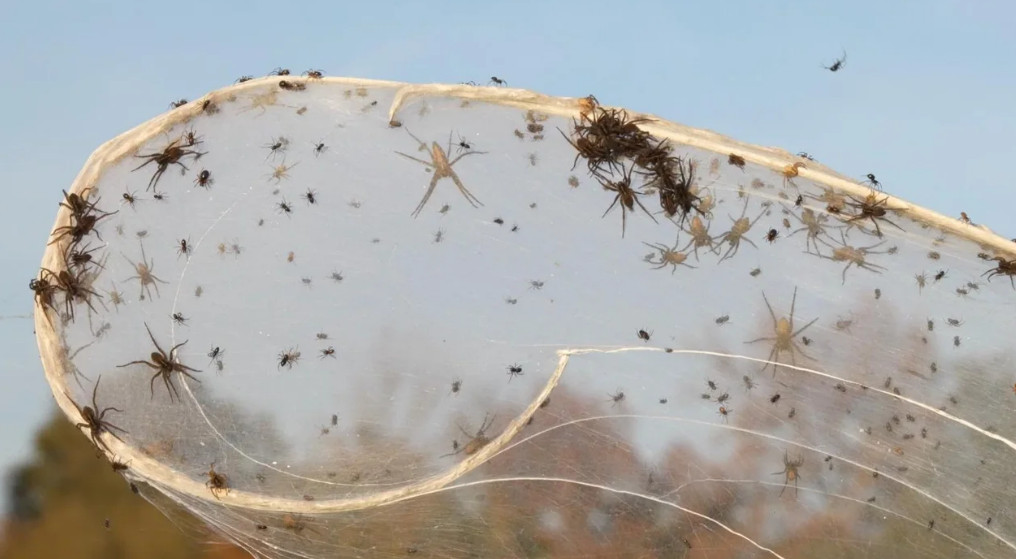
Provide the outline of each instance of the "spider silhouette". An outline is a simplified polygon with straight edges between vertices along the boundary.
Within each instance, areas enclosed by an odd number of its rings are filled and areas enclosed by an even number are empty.
[[[77,428],[86,427],[94,444],[99,448],[111,453],[110,449],[100,436],[104,430],[119,441],[124,442],[113,430],[126,434],[126,431],[104,420],[105,415],[111,410],[122,414],[123,411],[114,407],[100,408],[97,402],[97,391],[102,376],[98,376],[93,391],[91,406],[81,407],[71,399],[70,395],[65,392],[65,394],[81,415],[83,421],[76,424]]]
[[[646,194],[636,190],[631,187],[631,175],[633,167],[625,170],[621,179],[617,181],[602,180],[601,184],[605,190],[611,191],[616,193],[614,200],[601,217],[605,217],[619,201],[621,202],[622,220],[622,238],[625,234],[626,224],[626,215],[628,211],[634,211],[634,204],[637,204],[654,222],[659,223],[656,219],[645,207],[637,197]]]
[[[440,179],[451,178],[461,193],[473,207],[478,207],[483,205],[463,184],[452,168],[459,160],[468,155],[477,154],[483,154],[487,152],[475,151],[466,151],[450,161],[447,154],[451,151],[452,140],[450,132],[447,151],[435,141],[431,143],[430,150],[431,161],[426,161],[401,152],[395,153],[424,165],[434,173],[425,194],[414,211],[411,215],[416,218],[422,210],[433,193]],[[407,130],[411,137],[419,143],[419,150],[427,149],[426,143],[420,140]]]

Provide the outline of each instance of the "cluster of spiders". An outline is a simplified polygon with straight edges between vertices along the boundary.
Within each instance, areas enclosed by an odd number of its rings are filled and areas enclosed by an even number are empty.
[[[101,236],[95,228],[98,222],[116,213],[98,210],[98,200],[88,201],[91,188],[83,190],[81,194],[64,192],[64,201],[59,204],[70,212],[69,224],[58,227],[54,230],[49,244],[63,243],[62,268],[57,270],[42,267],[38,277],[31,279],[28,286],[33,291],[36,305],[58,312],[54,299],[58,292],[63,292],[64,316],[66,320],[74,320],[74,304],[83,302],[93,311],[92,297],[102,298],[90,287],[97,274],[96,268],[103,268],[103,263],[93,253],[102,247],[93,247],[85,241],[92,233],[102,242]]]
[[[186,172],[189,168],[180,161],[185,157],[190,157],[195,160],[206,154],[206,152],[200,152],[195,149],[203,141],[192,131],[188,131],[178,138],[169,143],[163,150],[147,154],[138,154],[133,157],[146,160],[142,164],[131,170],[136,171],[152,163],[156,163],[156,170],[150,179],[146,190],[154,189],[162,175],[172,164],[180,167],[182,172]],[[209,176],[205,176],[205,183],[199,185],[207,186]]]
[[[650,120],[645,118],[631,119],[625,110],[607,109],[595,105],[595,98],[589,97],[590,109],[582,112],[580,118],[573,121],[573,138],[561,133],[577,152],[573,165],[577,164],[579,158],[585,158],[590,174],[607,190],[616,194],[604,216],[620,202],[622,217],[622,237],[625,233],[627,212],[633,211],[636,203],[652,220],[657,221],[638,198],[655,192],[664,214],[669,218],[679,214],[681,219],[694,209],[703,212],[695,205],[699,199],[692,191],[695,169],[693,163],[673,155],[673,147],[663,139],[658,141],[638,126]],[[645,178],[641,188],[632,187],[632,173],[636,173]],[[615,181],[610,179],[615,176],[621,177]]]

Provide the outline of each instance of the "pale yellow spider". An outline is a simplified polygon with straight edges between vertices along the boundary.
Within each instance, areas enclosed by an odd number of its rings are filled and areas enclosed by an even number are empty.
[[[447,153],[451,148],[451,134],[450,132],[447,151],[441,148],[436,141],[432,142],[430,149],[431,162],[426,161],[400,152],[396,153],[414,161],[421,163],[433,171],[432,179],[425,194],[414,211],[411,215],[417,217],[433,193],[438,182],[444,178],[451,178],[463,196],[475,207],[483,205],[463,184],[457,175],[452,169],[453,165],[463,157],[473,154],[483,154],[487,152],[473,151],[467,151],[449,162]],[[426,143],[420,140],[407,130],[411,137],[420,144],[420,150],[427,149]]]
[[[763,366],[762,372],[772,363],[774,370],[774,378],[779,364],[778,360],[781,352],[790,352],[791,364],[796,366],[795,352],[799,353],[810,359],[815,360],[803,352],[793,339],[817,321],[819,317],[817,317],[799,329],[794,330],[794,310],[796,302],[797,287],[795,288],[789,317],[777,318],[763,291],[763,297],[772,319],[775,335],[774,337],[761,337],[744,343],[754,343],[760,341],[773,341],[773,346],[767,359],[767,363]]]

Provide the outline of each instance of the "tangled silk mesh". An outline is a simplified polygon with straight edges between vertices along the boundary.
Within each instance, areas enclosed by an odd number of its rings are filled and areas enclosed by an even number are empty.
[[[85,414],[112,406],[95,435],[132,484],[165,511],[182,507],[259,557],[1012,557],[1016,550],[1016,518],[1011,514],[1013,441],[1013,288],[1007,273],[984,276],[1011,259],[1009,243],[982,228],[936,215],[828,171],[820,163],[653,119],[637,124],[691,172],[695,209],[667,216],[651,179],[629,159],[596,177],[577,153],[576,118],[595,118],[594,100],[558,99],[507,89],[290,78],[307,88],[280,89],[276,77],[219,90],[114,139],[94,154],[72,188],[101,218],[75,242],[71,231],[47,249],[41,277],[53,284],[70,264],[69,282],[89,290],[67,301],[59,288],[36,320],[47,375],[61,409],[91,437]],[[62,208],[56,226],[75,226],[72,208]],[[92,261],[73,265],[73,254],[88,249]],[[629,171],[632,190],[617,187]]]

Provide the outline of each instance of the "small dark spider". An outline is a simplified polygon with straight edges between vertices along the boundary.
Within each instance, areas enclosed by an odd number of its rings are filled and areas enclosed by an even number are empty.
[[[491,76],[490,81],[489,83],[493,83],[498,86],[506,86],[507,82],[495,76]]]
[[[1007,260],[1003,257],[998,256],[989,259],[997,262],[997,267],[990,269],[981,276],[987,276],[989,281],[994,277],[1000,275],[1006,275],[1010,277],[1011,284],[1016,290],[1016,283],[1014,283],[1014,276],[1016,276],[1016,259],[1011,260]],[[936,275],[936,281],[945,276],[945,271],[938,272],[942,276]]]
[[[796,155],[799,157],[801,157],[811,161],[815,160],[814,159],[811,155],[806,152],[798,152]]]
[[[254,79],[253,76],[247,75],[243,75],[234,82],[235,83],[243,83],[250,80]]]
[[[321,154],[329,148],[322,142],[318,142],[320,143],[316,143],[314,147],[314,151],[316,156]]]
[[[618,389],[616,393],[608,395],[610,399],[613,403],[612,406],[616,406],[617,404],[621,402],[625,399],[625,395],[622,390]]]
[[[458,379],[455,379],[451,384],[451,393],[457,393],[461,390],[462,380]]]
[[[462,446],[457,448],[453,445],[454,452],[441,457],[451,456],[463,452],[467,455],[471,455],[476,453],[488,444],[490,440],[485,433],[491,427],[496,416],[488,418],[486,414],[483,422],[475,435],[471,435],[459,426],[460,431],[465,435],[470,438],[469,442]]]
[[[324,349],[321,350],[321,355],[319,358],[329,357],[336,358],[335,355],[335,351],[334,347],[330,346],[328,348]]]
[[[776,240],[779,235],[779,231],[775,228],[771,228],[765,235],[765,239],[771,244]]]
[[[728,416],[733,410],[723,405],[721,405],[718,410],[718,414],[722,416],[724,422],[728,421]]]
[[[799,194],[796,199],[795,202],[795,207],[799,207],[802,205],[803,201],[803,196]]]
[[[272,71],[267,75],[272,76],[285,76],[290,75],[290,70],[284,68],[278,67]]]
[[[643,329],[641,329],[637,331],[637,337],[642,340],[646,342],[650,341],[652,333],[647,331]]]
[[[812,339],[811,339],[806,336],[802,336],[802,342],[803,342],[805,346],[809,346],[812,342]]]
[[[286,137],[280,136],[272,140],[269,144],[266,144],[262,147],[268,148],[270,151],[266,159],[280,153],[284,153],[288,147],[289,141]]]
[[[170,108],[174,108],[173,109],[181,107],[185,105],[189,102],[187,99],[181,98],[181,99],[174,101],[170,103]]]
[[[280,88],[289,91],[301,91],[306,89],[305,84],[283,80],[280,80],[278,84]]]
[[[940,270],[935,274],[933,278],[935,282],[937,282],[944,278],[946,275],[947,271],[943,270]]]
[[[961,341],[959,336],[957,335],[958,336],[954,336],[954,346],[958,347],[961,345]]]
[[[161,193],[156,192],[153,196],[154,199],[161,201],[165,200],[165,195]]]
[[[133,192],[125,191],[122,195],[122,199],[133,208],[137,200],[136,199]]]
[[[278,367],[282,367],[284,366],[290,369],[299,361],[301,354],[294,348],[290,348],[290,349],[279,353],[278,357],[279,361]]]
[[[99,376],[93,389],[92,406],[80,407],[65,391],[65,394],[81,415],[83,421],[74,425],[79,428],[84,427],[88,429],[91,438],[96,447],[105,450],[108,454],[111,450],[100,437],[101,433],[105,431],[118,440],[124,442],[113,430],[126,434],[126,431],[104,420],[104,416],[111,410],[123,414],[122,410],[112,407],[100,408],[97,403],[97,392],[101,376]]]
[[[504,220],[502,218],[498,217],[494,219],[493,222],[499,225],[503,225],[504,224]]]
[[[214,181],[211,177],[211,175],[209,171],[205,169],[200,172],[198,176],[194,181],[196,185],[207,188],[210,188]]]
[[[320,70],[308,70],[303,73],[304,77],[305,76],[312,79],[319,79],[323,77],[323,72]]]
[[[775,404],[780,400],[781,396],[779,393],[777,393],[770,397],[769,401],[773,404]]]
[[[519,226],[517,224],[513,224],[512,229],[511,227],[511,232],[516,232],[519,230]]]
[[[189,243],[188,239],[180,239],[178,242],[177,251],[179,255],[190,256],[193,246]]]
[[[115,459],[111,463],[111,467],[114,472],[119,473],[125,471],[129,469],[129,465],[121,462]]]
[[[29,283],[30,289],[35,293],[34,297],[36,304],[44,309],[49,306],[56,313],[56,309],[53,303],[53,294],[58,288],[49,282],[44,275],[40,275],[40,277],[31,279]]]
[[[804,463],[803,457],[798,457],[796,460],[790,461],[787,452],[785,451],[784,463],[785,467],[783,471],[774,473],[771,475],[785,475],[785,482],[780,494],[781,497],[790,482],[793,481],[795,485],[795,496],[797,495],[799,476],[799,469]]]
[[[150,380],[151,397],[154,397],[154,382],[161,377],[170,395],[171,401],[180,396],[171,378],[172,373],[176,372],[197,382],[201,382],[187,372],[202,372],[186,366],[177,361],[176,350],[188,342],[184,341],[172,347],[168,355],[158,344],[146,323],[146,329],[158,352],[151,352],[150,361],[138,360],[117,366],[121,368],[137,364],[143,364],[156,371]]]
[[[729,399],[729,393],[723,393],[719,397],[718,396],[716,401],[719,403],[722,403]]]
[[[182,313],[177,312],[172,314],[172,319],[177,323],[182,325],[186,325],[187,320]]]
[[[278,210],[283,213],[291,214],[292,210],[291,206],[283,198],[283,201],[277,204]]]
[[[961,326],[964,322],[961,320],[956,319],[952,318],[947,318],[947,323],[952,326],[957,327]]]
[[[745,166],[746,162],[742,156],[732,153],[728,157],[728,163],[739,168],[743,170]]]
[[[211,360],[209,364],[217,359],[221,358],[225,354],[225,350],[223,350],[218,346],[214,346],[208,353],[207,355]]]
[[[306,193],[302,197],[310,204],[315,204],[317,200],[316,199],[316,193],[313,189],[308,189]]]
[[[214,496],[218,499],[220,493],[228,493],[229,489],[227,477],[223,474],[219,473],[214,470],[214,462],[210,465],[210,469],[207,473],[208,479],[206,485]]]
[[[463,150],[467,150],[467,151],[472,149],[472,145],[467,142],[460,135],[460,140],[457,145],[458,147],[458,151],[460,152]]]
[[[824,66],[822,67],[832,72],[836,72],[843,68],[847,59],[846,54],[844,49],[842,57],[836,60],[832,65],[828,66]]]
[[[718,388],[715,382],[711,380],[707,380],[707,385],[709,389],[714,391]]]
[[[102,247],[89,248],[89,246],[80,249],[74,244],[69,244],[65,251],[64,258],[65,264],[69,267],[82,267],[92,263],[102,268],[102,264],[93,261],[92,253]]]
[[[730,315],[723,315],[715,319],[715,323],[718,325],[722,325],[728,322],[730,317],[728,316]]]
[[[524,375],[522,367],[516,363],[507,367],[509,377],[509,383],[515,377]]]

